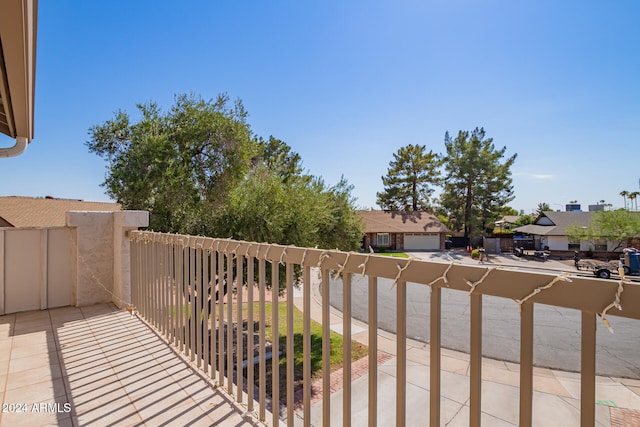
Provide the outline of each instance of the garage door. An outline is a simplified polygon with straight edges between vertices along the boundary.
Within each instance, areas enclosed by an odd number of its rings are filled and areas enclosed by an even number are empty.
[[[404,250],[440,250],[440,238],[438,234],[404,234]]]

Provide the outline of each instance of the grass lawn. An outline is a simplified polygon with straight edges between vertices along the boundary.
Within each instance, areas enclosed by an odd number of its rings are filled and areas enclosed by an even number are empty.
[[[301,389],[303,382],[303,314],[294,306],[293,321],[294,347],[294,376],[295,390]],[[310,339],[311,347],[310,354],[311,376],[314,380],[322,377],[322,325],[312,320],[310,328]],[[331,371],[341,368],[343,361],[343,336],[331,330],[330,335],[331,348],[330,353]],[[286,320],[286,304],[279,304],[278,313],[279,344],[283,349],[286,345],[286,335],[287,331]],[[283,402],[286,398],[286,354],[279,357],[280,391],[280,397]],[[271,341],[272,331],[271,311],[272,303],[265,303],[266,320],[265,329],[266,340]],[[352,340],[352,362],[367,355],[368,348]],[[271,363],[267,363],[267,393],[271,393]],[[259,317],[259,304],[255,303],[254,308],[254,320],[258,325]],[[258,384],[258,370],[256,365],[256,384]],[[246,306],[243,315],[246,320]]]
[[[409,255],[404,252],[382,252],[378,253],[374,253],[377,255],[394,257],[405,258],[410,258]]]
[[[304,323],[303,313],[294,306],[293,311],[294,361],[294,388],[297,391],[303,388],[303,345]],[[322,378],[322,325],[311,319],[310,330],[310,363],[312,380]],[[343,336],[330,330],[330,359],[331,371],[342,368],[343,358]],[[280,303],[278,308],[279,347],[286,352],[286,337],[287,333],[286,316],[286,304]],[[287,365],[286,354],[282,354],[279,359],[280,401],[286,401],[286,369]],[[272,342],[272,321],[271,317],[272,303],[265,303],[265,338],[268,342]],[[352,362],[368,355],[367,347],[352,340]],[[258,344],[259,322],[259,303],[254,303],[253,311],[254,315],[254,321],[255,343]],[[271,359],[266,364],[266,393],[271,396]],[[248,326],[247,307],[246,303],[243,307],[243,321],[245,328]],[[188,317],[191,311],[191,306],[183,306],[182,313]],[[258,385],[259,377],[258,364],[254,371],[256,385]],[[232,321],[235,323],[237,307],[234,303],[233,308]],[[223,308],[226,318],[227,314],[227,306],[225,303]],[[245,348],[242,353],[247,357],[247,349]]]

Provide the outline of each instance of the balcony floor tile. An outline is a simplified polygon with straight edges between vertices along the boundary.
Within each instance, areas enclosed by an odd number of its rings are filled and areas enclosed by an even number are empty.
[[[136,317],[109,304],[99,304],[94,306],[78,308],[70,307],[0,316],[0,403],[25,403],[29,413],[0,413],[0,425],[22,426],[45,425],[158,425],[164,423],[179,425],[259,425],[254,419],[243,417],[244,410],[222,391],[215,388],[166,345],[160,337]],[[63,410],[65,403],[69,404],[70,411]]]

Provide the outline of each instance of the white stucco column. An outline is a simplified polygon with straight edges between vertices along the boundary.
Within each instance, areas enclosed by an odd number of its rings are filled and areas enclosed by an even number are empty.
[[[67,226],[76,228],[77,244],[77,273],[76,288],[74,294],[76,307],[98,303],[112,302],[122,308],[130,302],[130,277],[129,240],[126,235],[127,231],[148,225],[148,212],[142,211],[93,212],[85,211],[69,211],[66,218]]]
[[[112,302],[120,308],[123,308],[131,303],[131,287],[130,240],[128,236],[129,231],[148,226],[149,220],[149,213],[146,211],[122,211],[118,212],[114,212],[113,231],[114,251],[113,280],[113,295]]]
[[[111,301],[113,288],[113,212],[68,211],[66,215],[67,226],[76,228],[77,248],[77,273],[76,288],[74,293],[76,306],[81,306]]]

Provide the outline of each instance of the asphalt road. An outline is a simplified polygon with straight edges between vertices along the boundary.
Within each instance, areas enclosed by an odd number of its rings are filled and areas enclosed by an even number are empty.
[[[580,371],[580,337],[581,315],[579,311],[536,304],[534,312],[534,362],[536,366],[576,372]],[[635,320],[608,316],[615,334],[610,333],[598,319],[597,330],[596,368],[599,375],[640,379],[640,322]],[[519,331],[520,323],[517,305],[513,300],[495,297],[483,296],[483,356],[519,363]],[[469,353],[469,326],[469,298],[467,293],[448,289],[442,289],[442,347]],[[429,343],[429,313],[430,291],[428,287],[413,283],[407,283],[407,333],[410,338]],[[388,279],[378,279],[378,327],[390,332],[396,332],[396,288],[392,287],[393,281]],[[355,274],[352,283],[352,313],[356,319],[367,322],[367,279]],[[342,280],[331,280],[330,303],[337,309],[342,310],[343,291]]]

